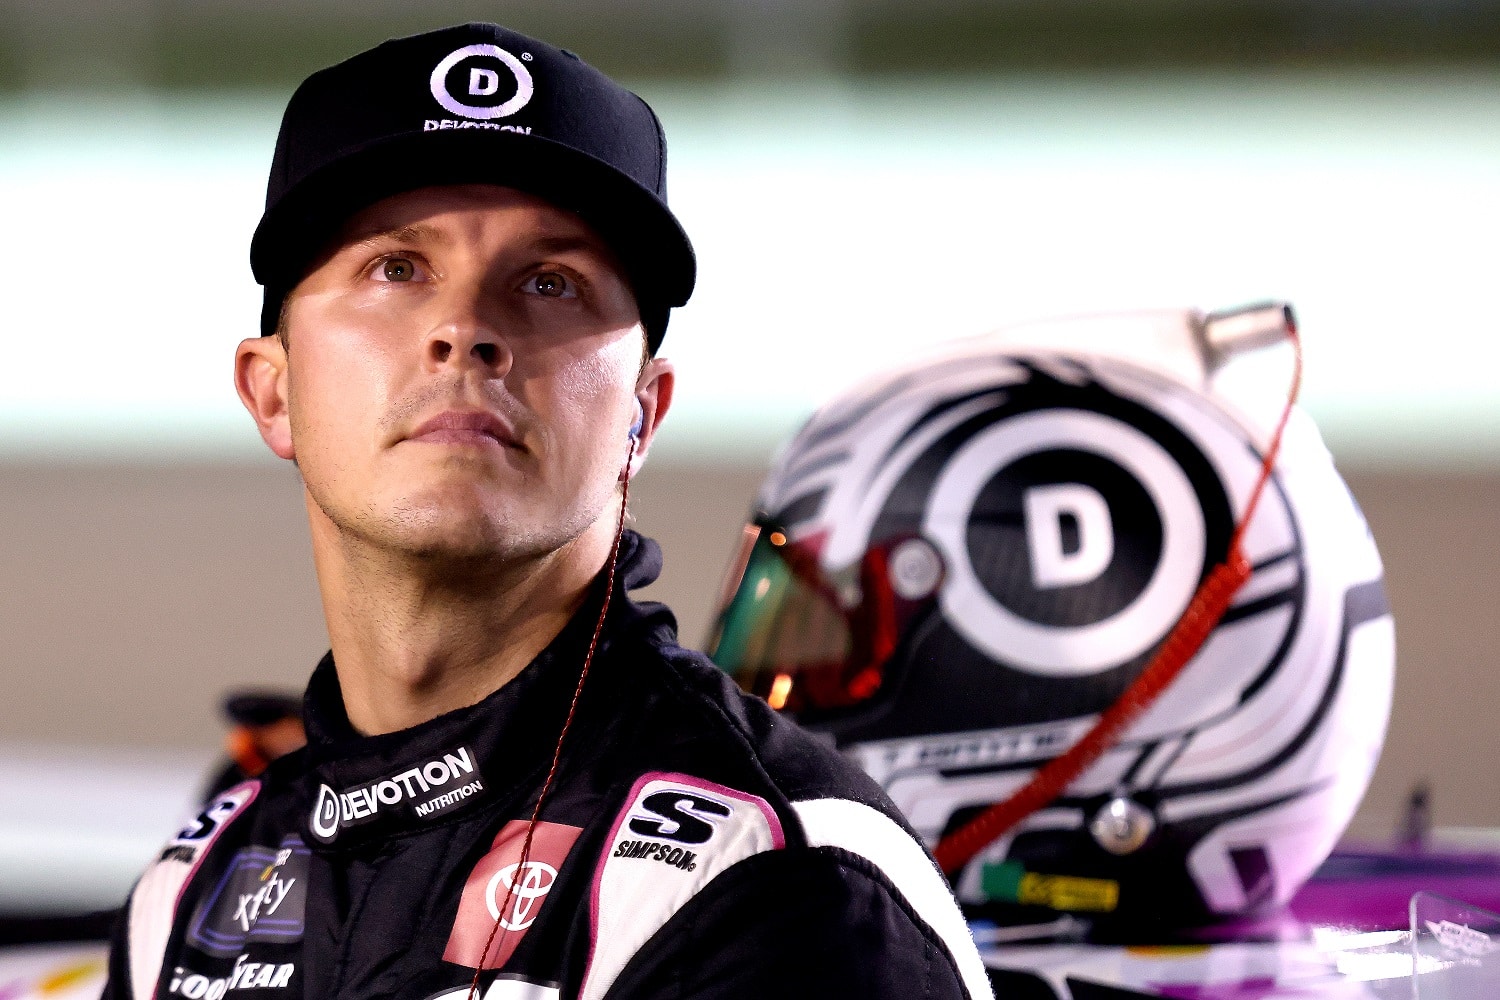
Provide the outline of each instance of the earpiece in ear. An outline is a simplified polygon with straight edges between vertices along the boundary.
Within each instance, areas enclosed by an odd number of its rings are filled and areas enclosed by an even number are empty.
[[[635,456],[639,433],[643,427],[644,415],[642,404],[636,399],[636,414],[635,419],[628,431],[627,439],[629,447],[625,464],[621,469],[619,478],[621,482],[628,482],[631,472],[631,465]]]
[[[644,414],[642,405],[638,398],[635,402],[636,408],[636,416],[634,421],[630,427],[628,433],[628,438],[633,440],[637,438],[642,428],[644,419]]]

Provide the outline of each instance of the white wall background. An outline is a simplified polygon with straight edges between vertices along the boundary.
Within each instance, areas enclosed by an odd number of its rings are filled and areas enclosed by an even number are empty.
[[[933,341],[1045,315],[1160,306],[1222,307],[1275,297],[1298,307],[1309,353],[1306,399],[1338,456],[1398,465],[1489,463],[1500,449],[1500,326],[1491,291],[1500,219],[1500,80],[1491,75],[1365,73],[1353,75],[1185,76],[781,84],[643,87],[669,128],[672,200],[699,248],[702,281],[693,302],[674,318],[666,350],[680,365],[683,389],[663,450],[687,458],[731,451],[758,458],[840,384]],[[260,447],[229,386],[232,344],[255,331],[259,295],[245,263],[280,109],[280,97],[115,98],[55,93],[0,102],[0,210],[12,231],[0,301],[0,455],[259,457]]]

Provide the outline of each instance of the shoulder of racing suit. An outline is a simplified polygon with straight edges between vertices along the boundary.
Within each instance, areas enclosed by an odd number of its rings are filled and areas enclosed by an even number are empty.
[[[873,781],[825,743],[740,690],[703,655],[673,646],[660,661],[667,669],[664,690],[711,720],[704,735],[737,744],[736,751],[698,753],[704,759],[740,758],[753,763],[756,775],[732,784],[699,777],[700,767],[638,776],[613,822],[594,872],[591,903],[591,948],[581,999],[601,1000],[615,984],[632,997],[654,978],[667,977],[680,988],[692,955],[733,953],[732,941],[708,948],[705,936],[733,932],[755,973],[773,983],[778,961],[806,969],[799,957],[818,956],[812,967],[838,973],[848,994],[875,997],[921,978],[953,984],[928,995],[990,997],[989,981],[947,884],[914,834]],[[864,954],[850,964],[836,961],[837,949],[865,936],[891,944],[880,957]],[[851,990],[851,970],[871,976],[863,988]],[[851,913],[869,925],[850,935]],[[713,995],[687,989],[683,995]]]
[[[153,997],[183,896],[214,845],[233,824],[248,812],[260,792],[261,782],[252,779],[225,790],[209,801],[194,819],[169,839],[139,878],[118,921],[113,937],[108,981],[101,1000],[129,997]]]

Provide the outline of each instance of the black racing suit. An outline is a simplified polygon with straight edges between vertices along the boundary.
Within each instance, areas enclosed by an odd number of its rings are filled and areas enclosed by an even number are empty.
[[[988,998],[986,977],[947,886],[892,805],[860,771],[759,700],[743,695],[705,657],[676,645],[674,619],[665,607],[615,598],[523,870],[520,845],[561,731],[602,598],[598,584],[576,617],[517,678],[481,702],[403,731],[364,738],[350,727],[331,656],[311,677],[304,707],[310,745],[220,796],[167,845],[136,886],[112,948],[106,998],[460,1000],[481,965],[478,995],[486,1000],[552,1000],[556,998]],[[661,562],[656,544],[626,532],[620,552],[620,578],[626,590],[654,580]]]

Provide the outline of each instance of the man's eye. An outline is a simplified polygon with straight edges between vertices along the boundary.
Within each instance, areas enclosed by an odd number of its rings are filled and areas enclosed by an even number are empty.
[[[577,296],[577,291],[573,283],[563,274],[553,271],[545,271],[537,274],[527,281],[527,290],[546,297],[561,298],[573,298]]]
[[[417,273],[416,265],[411,259],[403,257],[393,257],[387,259],[383,262],[381,270],[384,280],[392,282],[405,282],[413,280]]]

